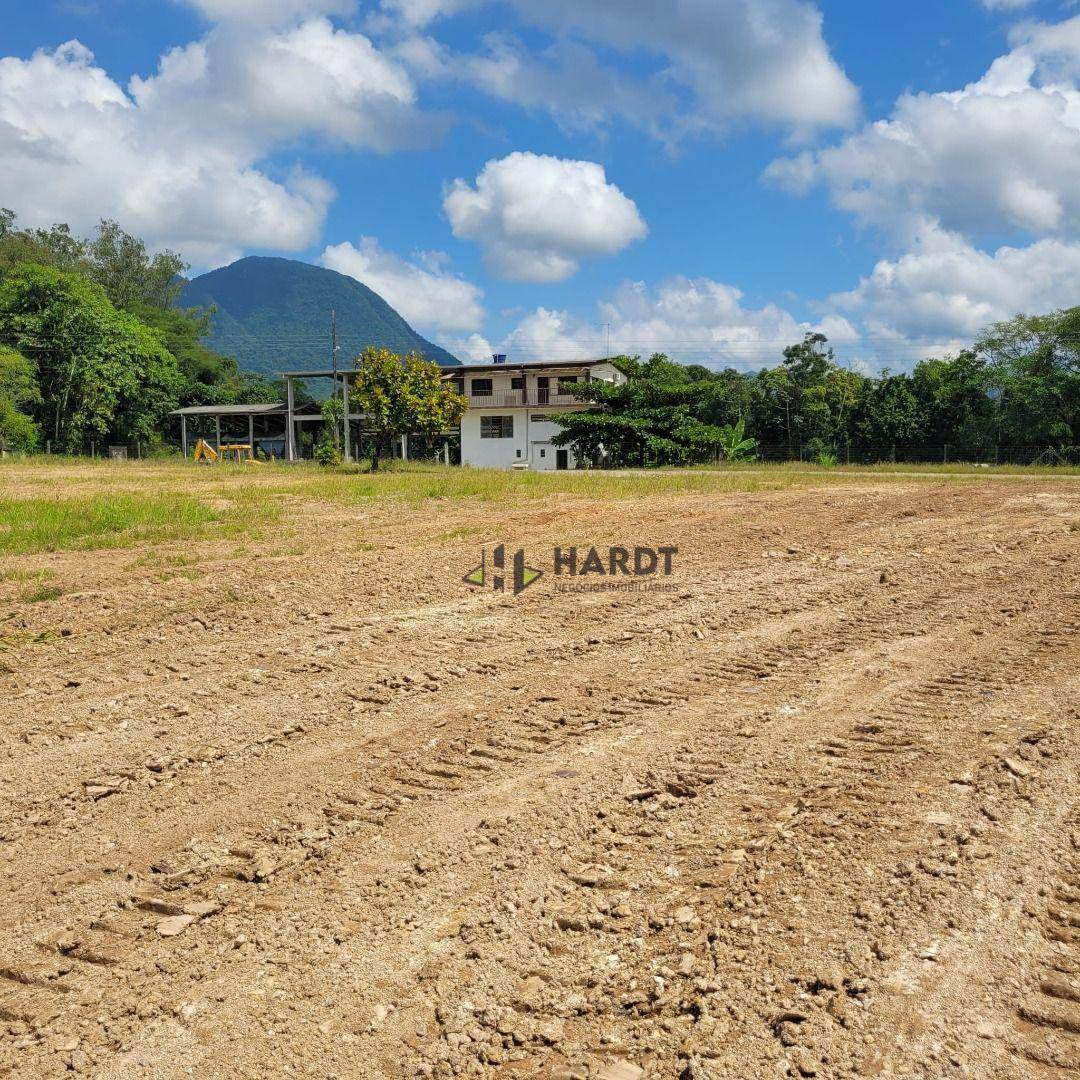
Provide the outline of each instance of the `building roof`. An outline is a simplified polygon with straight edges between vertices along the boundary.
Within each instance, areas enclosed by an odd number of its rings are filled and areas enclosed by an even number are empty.
[[[496,372],[512,369],[578,369],[612,362],[607,358],[596,358],[568,361],[508,361],[496,364],[491,362],[480,364],[464,364],[459,367],[445,369],[448,375],[453,376],[460,372]]]
[[[193,406],[174,410],[170,415],[179,416],[219,416],[242,415],[242,416],[272,414],[286,411],[286,406],[281,403],[259,403],[257,404],[213,405]]]

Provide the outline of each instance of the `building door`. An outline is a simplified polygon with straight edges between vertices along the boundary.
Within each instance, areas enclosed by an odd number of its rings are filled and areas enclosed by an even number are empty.
[[[549,389],[550,381],[548,377],[537,377],[537,392],[538,396],[537,401],[537,405],[545,405],[549,403]]]
[[[556,454],[556,470],[568,470],[568,449],[557,449]]]

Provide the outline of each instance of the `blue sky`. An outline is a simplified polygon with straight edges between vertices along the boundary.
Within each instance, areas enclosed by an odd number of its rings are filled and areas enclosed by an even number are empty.
[[[606,342],[634,353],[662,349],[685,360],[759,365],[810,328],[822,328],[855,365],[902,367],[920,354],[956,347],[996,318],[1080,302],[1080,19],[1071,3],[1006,0],[888,3],[794,0],[383,0],[374,4],[340,0],[60,0],[30,5],[7,2],[0,66],[0,200],[30,225],[65,220],[84,232],[106,215],[204,269],[246,254],[282,254],[350,272],[386,296],[418,329],[467,357],[500,349],[524,358],[597,354]]]

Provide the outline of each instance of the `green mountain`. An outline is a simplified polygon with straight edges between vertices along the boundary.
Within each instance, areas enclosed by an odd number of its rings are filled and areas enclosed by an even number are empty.
[[[185,307],[216,307],[211,334],[204,342],[217,352],[236,358],[242,368],[270,376],[285,370],[325,369],[331,367],[331,312],[336,311],[339,367],[350,367],[360,351],[370,345],[384,346],[402,354],[415,351],[444,366],[459,366],[460,360],[417,334],[385,300],[353,278],[300,261],[267,257],[248,257],[190,280],[185,286],[180,302]]]

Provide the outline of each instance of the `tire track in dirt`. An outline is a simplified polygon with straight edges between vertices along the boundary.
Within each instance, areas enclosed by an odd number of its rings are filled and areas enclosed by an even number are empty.
[[[937,696],[939,689],[939,682],[943,682],[947,684],[951,681],[956,682],[955,678],[946,674],[942,679],[930,685],[927,691],[927,696],[931,698]],[[779,820],[784,820],[784,814],[781,814]],[[781,811],[787,812],[785,808],[781,807]],[[752,840],[760,840],[760,838],[752,838]],[[753,842],[750,847],[754,847]]]
[[[548,1062],[583,1053],[590,1062],[630,1051],[599,1041],[604,1012],[577,1012],[531,982],[522,955],[550,976],[552,964],[586,965],[580,942],[595,936],[624,942],[623,924],[645,922],[647,946],[627,967],[645,985],[688,983],[702,1001],[719,992],[693,981],[734,977],[700,926],[732,900],[738,953],[754,956],[757,874],[788,858],[792,839],[855,800],[871,813],[900,813],[914,776],[960,733],[942,738],[942,724],[973,725],[970,708],[954,704],[984,692],[1009,696],[1029,668],[1040,679],[1067,639],[1040,630],[1021,650],[969,667],[965,660],[1054,609],[1045,575],[1023,573],[1027,551],[989,552],[954,580],[947,560],[932,558],[919,579],[879,582],[867,573],[822,576],[822,566],[770,565],[723,616],[711,611],[736,593],[689,578],[700,592],[642,611],[630,605],[571,606],[557,612],[489,601],[468,608],[482,629],[457,638],[435,662],[422,648],[425,634],[445,625],[446,612],[392,620],[393,632],[352,631],[350,654],[293,664],[292,678],[330,681],[335,708],[344,695],[357,711],[280,724],[268,744],[230,728],[213,758],[165,762],[168,782],[145,790],[133,779],[98,800],[78,792],[68,821],[137,856],[91,880],[54,882],[56,899],[5,918],[0,1017],[8,1018],[0,1069],[62,1069],[72,1055],[114,1075],[181,1076],[228,1007],[238,1024],[252,1014],[249,995],[266,983],[267,954],[290,955],[286,925],[324,956],[360,950],[371,970],[384,970],[382,986],[359,987],[351,973],[327,974],[296,952],[276,980],[299,1018],[317,1013],[300,981],[314,983],[339,1007],[326,1058],[346,1075],[399,1075],[405,1064],[434,1071],[473,1061],[483,1072],[511,1064],[523,1052]],[[780,1024],[712,1012],[716,1028],[679,1007],[685,986],[658,1011],[649,992],[642,1001],[617,1003],[632,1020],[666,1019],[709,1048],[745,1028],[748,1045],[775,1044]],[[857,719],[843,697],[854,689],[871,705],[867,665],[938,670]],[[48,797],[32,833],[45,839],[19,840],[18,866],[48,865],[50,853],[90,849],[79,836],[51,841]],[[393,658],[394,675],[338,683],[372,647]],[[671,886],[694,874],[694,889],[710,897],[687,923],[670,904]],[[491,1005],[454,1030],[463,987],[485,979]],[[438,1005],[377,1015],[385,1001],[419,988]],[[529,806],[529,821],[480,826],[490,808]],[[674,1032],[663,1028],[653,1061],[672,1068]],[[604,996],[607,980],[572,990],[588,1000]],[[220,987],[221,1009],[186,986]],[[601,822],[610,848],[590,839],[585,821]],[[603,895],[582,916],[567,897]],[[499,887],[498,879],[532,874],[528,886]],[[875,789],[875,773],[886,759],[894,775]],[[446,1048],[437,1062],[419,1052],[422,1046]],[[252,698],[256,708],[275,699],[272,689]],[[557,804],[534,800],[543,783]],[[446,972],[425,970],[425,950]]]
[[[718,942],[729,947],[738,960],[753,948],[759,920],[770,914],[751,884],[767,872],[769,851],[792,841],[803,827],[812,828],[815,817],[825,826],[825,835],[835,835],[837,822],[829,823],[833,809],[849,809],[853,800],[867,811],[867,793],[858,769],[845,787],[822,800],[811,795],[818,781],[811,773],[802,784],[784,784],[784,790],[769,801],[742,794],[742,799],[755,804],[762,821],[774,823],[736,846],[728,848],[716,865],[706,870],[696,883],[701,888],[692,893],[695,907],[680,904],[672,879],[665,881],[663,863],[680,861],[680,846],[659,842],[660,854],[650,861],[654,841],[663,836],[670,840],[675,803],[664,803],[664,790],[686,797],[693,791],[681,775],[675,779],[675,789],[652,775],[642,791],[629,795],[632,802],[652,803],[654,828],[644,828],[639,819],[620,830],[613,844],[611,833],[604,836],[591,865],[577,871],[570,877],[588,891],[598,888],[633,888],[636,883],[619,877],[620,868],[603,867],[600,861],[616,851],[620,863],[636,865],[638,881],[663,882],[653,893],[636,893],[634,903],[648,911],[662,911],[661,919],[650,918],[649,927],[663,936],[665,928],[677,924],[659,949],[654,949],[647,963],[640,958],[621,987],[604,986],[599,996],[602,1002],[613,1001],[634,1020],[647,1017],[691,1015],[704,1009],[702,1002],[711,993],[731,988],[732,971],[717,984],[714,970],[712,979],[701,976],[701,955],[718,960]],[[708,934],[708,948],[699,939],[697,955],[678,939],[701,937],[693,928],[710,923],[709,906],[716,906],[715,896],[706,891],[722,883],[728,895],[742,885],[747,891],[731,905],[737,914],[730,924],[735,936],[716,932]],[[584,934],[605,928],[611,904],[601,904],[584,910],[572,908],[555,914],[556,925],[565,930]],[[811,976],[805,983],[827,994],[832,1002],[864,997],[869,991],[859,974],[836,975],[830,972],[817,982]],[[955,687],[953,702],[962,702],[972,679],[979,686],[978,666],[974,666],[965,680],[946,674],[902,696],[901,701],[913,698],[931,702],[940,698],[942,684]],[[736,1017],[724,1015],[718,1020],[714,1015],[702,1028],[699,1015],[678,1066],[670,1065],[672,1077],[696,1054],[694,1044],[706,1038],[726,1037]],[[768,1021],[777,1030],[786,1046],[798,1048],[797,1032],[808,1018],[792,1007],[776,1005],[772,1015],[781,1019]],[[926,773],[917,753],[902,763],[889,784],[901,783]],[[880,741],[868,739],[860,751],[868,764],[879,753]],[[882,792],[870,791],[870,801],[877,804],[877,812],[895,804],[893,799],[873,798]],[[816,1070],[823,1066],[796,1052],[791,1059]],[[722,811],[721,820],[730,817],[731,800],[713,804]],[[670,992],[669,985],[683,983],[684,997]],[[718,1058],[715,1045],[709,1046],[706,1039],[707,1058]],[[877,941],[880,960],[886,957],[889,949]],[[575,962],[583,967],[581,951],[575,948]],[[745,1046],[752,1036],[744,1032],[739,1046]],[[620,916],[631,916],[624,899]],[[578,1046],[578,1053],[585,1057],[588,1046]],[[738,941],[738,932],[749,935],[749,940]],[[706,827],[700,830],[711,836],[715,830]],[[841,992],[843,996],[828,995],[829,990]],[[720,764],[713,759],[705,759],[709,765]],[[668,1076],[667,1068],[654,1074]],[[739,762],[740,769],[745,771],[747,762]],[[834,1012],[841,1012],[839,1005],[833,1004]],[[603,1016],[604,1012],[599,1002],[596,1007]],[[652,979],[661,991],[656,994]],[[704,918],[700,910],[705,899]],[[511,1045],[504,1040],[504,1051]]]
[[[176,883],[188,884],[197,883],[201,888],[200,892],[185,904],[157,897],[157,910],[181,916],[203,913],[198,917],[206,917],[214,903],[208,896],[210,888],[223,872],[220,857],[208,868],[188,860],[188,866],[179,858],[170,864],[169,859],[159,860],[157,867],[163,876],[162,882],[173,888]],[[125,952],[117,947],[119,938],[138,938],[141,929],[147,929],[147,921],[136,914],[128,918],[123,928],[119,928],[103,914],[90,922],[90,945],[85,946],[89,951],[88,955],[108,958],[97,962],[111,965],[118,963]],[[781,657],[790,657],[790,651],[782,651],[775,656],[767,656],[756,666],[729,662],[712,672],[706,667],[706,672],[714,677],[711,681],[721,686],[769,673],[779,663],[787,662]],[[291,861],[306,857],[302,849],[279,842],[271,855],[267,850],[257,856],[253,853],[251,857],[261,865],[261,870],[248,874],[243,869],[231,871],[256,881],[267,880]],[[630,695],[619,695],[619,701],[640,707],[661,706],[669,704],[672,699],[657,698],[653,695],[639,695],[637,699]],[[803,662],[814,663],[819,659],[822,650],[819,646],[804,653]],[[862,627],[847,625],[842,641],[846,644],[852,634],[859,635]],[[64,955],[77,961],[85,958],[69,944]],[[419,791],[441,790],[442,783],[426,784],[420,780]],[[227,858],[244,851],[243,845],[226,849]],[[341,810],[329,806],[328,817],[342,817]],[[27,975],[25,980],[41,985],[40,972],[32,977]],[[626,708],[615,707],[616,716],[625,716],[629,712]],[[136,908],[152,902],[134,897]],[[405,779],[413,781],[413,789],[417,787],[415,775]],[[105,934],[104,945],[97,940],[101,933]],[[585,732],[598,725],[586,725]],[[110,901],[116,903],[116,896],[109,896]],[[109,930],[99,930],[102,925],[108,926]],[[436,775],[435,780],[445,779]],[[415,798],[416,790],[411,791]],[[429,772],[422,775],[433,775]]]

